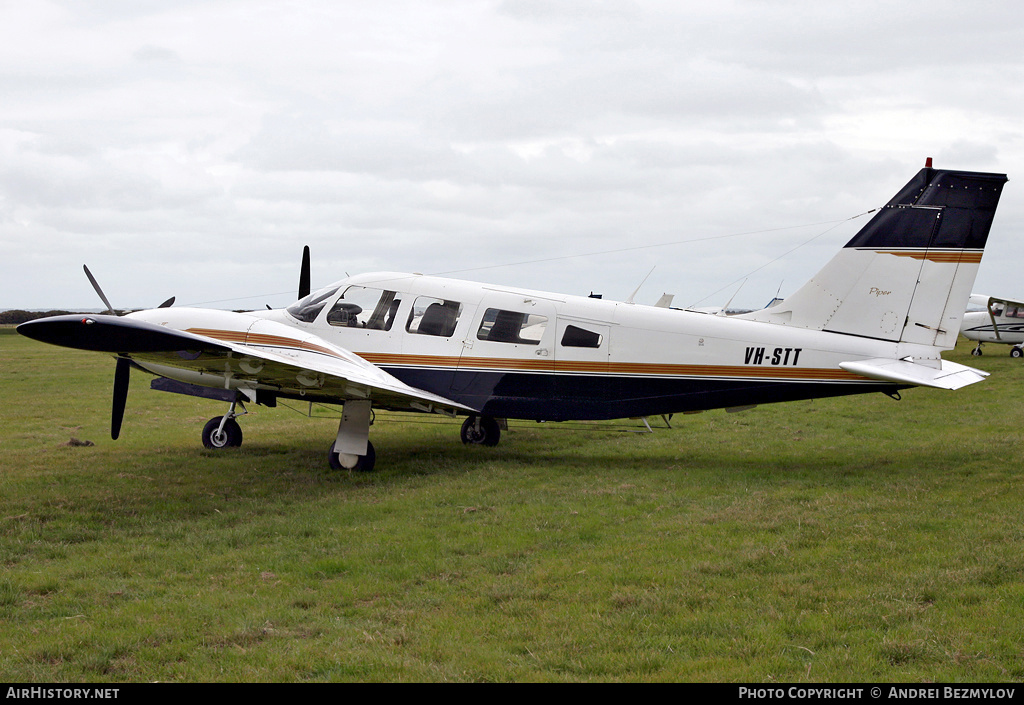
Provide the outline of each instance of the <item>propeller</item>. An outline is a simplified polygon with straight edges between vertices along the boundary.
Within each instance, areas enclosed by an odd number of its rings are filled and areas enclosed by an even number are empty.
[[[111,417],[111,439],[116,440],[119,436],[124,414],[129,386],[131,362],[128,358],[117,357],[113,390]],[[116,316],[120,315],[112,306],[87,265],[83,265],[84,271],[92,286],[107,308],[105,312]],[[157,308],[166,308],[172,306],[176,298],[172,297],[160,304]]]
[[[119,436],[125,409],[129,385],[131,362],[126,358],[118,357],[116,364],[113,393],[111,420],[111,440],[117,440]]]
[[[310,291],[310,250],[307,244],[303,249],[298,291],[298,299],[301,299],[309,295]]]
[[[105,313],[109,313],[113,315],[118,315],[111,305],[95,278],[90,271],[87,265],[83,265],[84,271],[92,286],[102,301],[107,306]]]
[[[97,281],[89,269],[87,265],[83,265],[84,271],[92,286],[100,298],[107,308],[103,313],[109,313],[113,315],[120,315],[113,308]],[[156,308],[166,308],[170,307],[174,304],[176,297],[172,296]]]

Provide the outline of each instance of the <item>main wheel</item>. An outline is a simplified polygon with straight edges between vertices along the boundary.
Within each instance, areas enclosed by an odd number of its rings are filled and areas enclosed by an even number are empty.
[[[496,446],[500,439],[500,428],[497,421],[493,418],[488,416],[470,416],[463,424],[461,430],[461,439],[464,444],[477,444],[487,446]]]
[[[1011,348],[1010,353],[1011,357],[1016,358],[1021,358],[1024,353],[1021,348],[1015,346]]]
[[[340,455],[335,451],[335,446],[336,442],[331,444],[328,455],[328,459],[329,465],[332,470],[351,470],[361,472],[369,472],[373,470],[375,465],[375,450],[371,442],[367,441],[367,447],[366,454],[361,456],[349,455],[348,454]],[[353,461],[352,459],[356,459],[353,465],[346,464]]]
[[[241,428],[233,418],[228,419],[224,424],[223,430],[218,433],[222,417],[214,417],[207,422],[202,433],[202,443],[208,449],[219,449],[229,447],[238,447],[242,444],[243,436]]]

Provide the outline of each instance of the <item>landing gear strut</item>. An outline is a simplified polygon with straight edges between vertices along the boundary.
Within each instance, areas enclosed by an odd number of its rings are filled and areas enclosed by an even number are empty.
[[[241,428],[235,419],[236,418],[247,413],[241,401],[236,400],[231,403],[228,413],[223,416],[211,418],[205,425],[202,434],[202,443],[208,449],[220,449],[230,447],[238,447],[242,444],[243,436]],[[235,411],[239,405],[242,409],[240,414]]]
[[[349,400],[345,402],[337,436],[328,453],[329,466],[333,470],[349,469],[364,472],[372,471],[375,463],[375,449],[368,439],[369,429],[372,422],[371,402],[367,400]]]

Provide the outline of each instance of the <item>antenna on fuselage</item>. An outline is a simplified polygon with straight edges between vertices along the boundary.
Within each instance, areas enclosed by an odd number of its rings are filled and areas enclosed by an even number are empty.
[[[633,304],[634,302],[634,298],[642,287],[646,281],[653,272],[656,267],[655,265],[648,273],[643,279],[638,286],[627,299],[624,303]]]
[[[735,297],[738,293],[747,280],[745,278],[740,285],[725,305],[716,315],[725,316],[731,304]]]

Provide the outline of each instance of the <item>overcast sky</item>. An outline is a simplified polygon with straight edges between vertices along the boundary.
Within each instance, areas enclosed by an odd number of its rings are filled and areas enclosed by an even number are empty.
[[[760,306],[795,290],[868,220],[857,215],[883,204],[933,156],[937,167],[1001,172],[1010,175],[974,291],[1024,297],[1024,49],[1024,7],[1018,2],[899,2],[608,0],[263,1],[259,0],[0,0],[0,308],[99,307],[82,268],[87,263],[116,307],[152,307],[174,294],[179,303],[243,309],[286,305],[295,298],[301,247],[311,245],[313,287],[359,272],[385,270],[450,273],[460,278],[624,299],[650,274],[636,298],[644,304],[672,292],[677,304]]]

